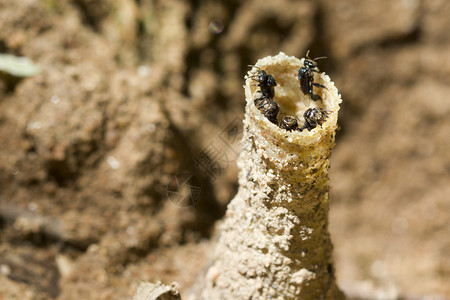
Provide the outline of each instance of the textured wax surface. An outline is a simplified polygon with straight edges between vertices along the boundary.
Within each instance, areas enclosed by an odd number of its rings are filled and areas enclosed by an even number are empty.
[[[263,58],[257,62],[256,66],[274,76],[277,82],[274,99],[280,106],[279,121],[283,114],[296,115],[301,121],[305,109],[312,107],[321,107],[330,112],[326,122],[310,131],[287,131],[270,122],[255,106],[254,101],[260,94],[254,80],[247,75],[245,89],[247,105],[244,123],[243,148],[238,163],[240,169],[238,193],[230,203],[223,223],[211,266],[207,272],[200,299],[340,299],[344,297],[335,284],[334,269],[331,256],[332,246],[327,228],[329,203],[328,192],[328,177],[329,159],[334,143],[339,105],[341,98],[328,76],[322,73],[315,75],[315,81],[325,85],[328,89],[321,89],[320,94],[323,100],[314,102],[300,91],[297,76],[298,69],[303,65],[302,60],[281,53],[276,56]],[[258,68],[253,68],[248,75],[256,74]]]

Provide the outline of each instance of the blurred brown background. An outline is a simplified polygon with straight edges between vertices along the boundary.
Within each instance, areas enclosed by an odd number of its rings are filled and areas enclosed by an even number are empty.
[[[362,1],[358,0],[286,1],[241,1],[118,0],[0,0],[0,52],[29,57],[42,68],[41,74],[20,80],[7,80],[7,73],[0,82],[0,299],[125,299],[132,296],[139,280],[177,282],[186,290],[204,266],[215,224],[223,215],[227,204],[237,190],[237,159],[240,122],[244,110],[243,78],[250,64],[267,55],[275,55],[280,51],[302,58],[309,48],[312,57],[328,56],[318,64],[335,82],[344,100],[340,114],[340,127],[330,172],[331,194],[330,226],[340,286],[351,296],[367,299],[450,299],[450,118],[450,2],[445,0]]]

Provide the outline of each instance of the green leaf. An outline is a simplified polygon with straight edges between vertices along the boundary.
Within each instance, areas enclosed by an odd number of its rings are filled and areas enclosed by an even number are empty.
[[[18,77],[28,77],[33,76],[41,72],[43,70],[31,60],[25,57],[20,57],[12,55],[6,54],[0,54],[0,71],[3,71],[13,76]]]

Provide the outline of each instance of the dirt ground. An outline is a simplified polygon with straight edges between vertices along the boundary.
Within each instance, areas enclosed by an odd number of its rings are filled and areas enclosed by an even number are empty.
[[[5,80],[9,75],[3,74],[0,81],[0,299],[130,299],[140,281],[177,281],[185,292],[204,267],[216,224],[224,214],[226,205],[236,192],[239,129],[244,107],[243,75],[258,58],[283,52],[302,58],[309,48],[313,57],[327,55],[318,65],[335,81],[344,101],[340,115],[340,126],[330,172],[331,195],[330,224],[338,281],[343,290],[354,299],[450,299],[450,100],[450,2],[443,0],[362,1],[356,0],[286,1],[241,1],[111,0],[0,0],[0,52],[29,57],[43,69],[39,75],[19,80]]]

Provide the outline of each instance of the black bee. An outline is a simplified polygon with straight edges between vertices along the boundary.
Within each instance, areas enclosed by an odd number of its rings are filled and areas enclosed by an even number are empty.
[[[321,108],[308,108],[303,115],[305,121],[304,125],[298,130],[302,131],[304,129],[308,129],[308,131],[310,131],[319,125],[322,125],[328,118],[328,111],[325,110]]]
[[[270,121],[275,124],[277,124],[277,116],[280,109],[278,103],[273,100],[268,98],[263,98],[257,105],[257,107],[266,118]]]
[[[313,101],[321,100],[321,96],[313,93],[313,86],[322,88],[326,88],[324,85],[314,82],[314,72],[319,73],[319,70],[315,61],[316,60],[325,58],[327,57],[320,57],[313,59],[309,58],[309,49],[306,54],[306,58],[304,60],[303,66],[299,69],[298,74],[298,78],[300,82],[300,88],[304,95],[308,94]]]
[[[272,99],[275,97],[275,91],[274,87],[277,86],[276,80],[275,79],[272,75],[268,74],[263,70],[262,71],[259,67],[255,66],[258,70],[258,74],[254,75],[249,78],[251,78],[257,82],[259,83],[256,85],[260,87],[260,91],[262,95],[260,98],[255,99],[255,106],[260,101],[267,98]]]
[[[297,117],[291,116],[286,116],[278,123],[279,128],[284,129],[287,131],[297,130],[298,128],[298,122]]]

